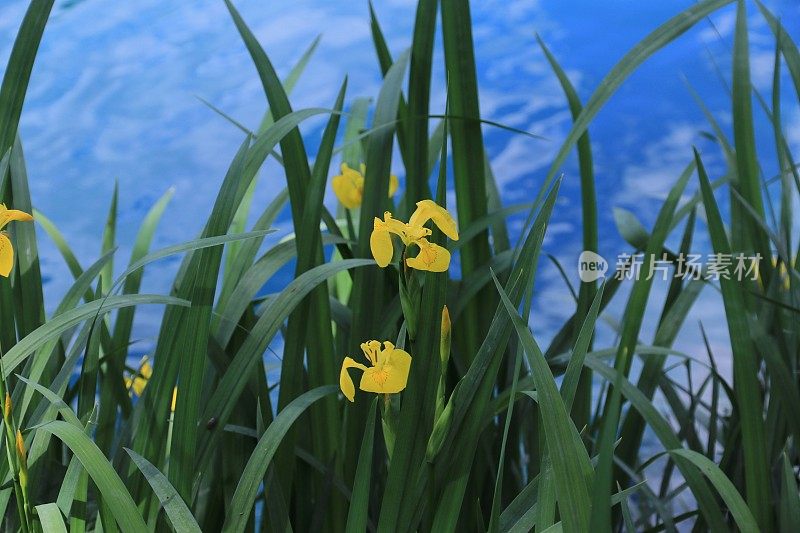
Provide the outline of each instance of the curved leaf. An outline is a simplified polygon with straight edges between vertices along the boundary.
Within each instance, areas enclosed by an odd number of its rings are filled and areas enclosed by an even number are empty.
[[[16,344],[2,357],[3,373],[4,378],[10,376],[14,369],[32,353],[43,345],[54,336],[60,334],[71,327],[88,318],[96,316],[101,313],[106,313],[114,309],[143,304],[156,304],[187,306],[191,304],[184,300],[168,296],[156,295],[136,295],[111,296],[103,301],[94,301],[70,310],[52,319],[35,330]]]
[[[303,394],[286,406],[267,428],[249,459],[231,501],[230,508],[223,527],[223,532],[241,532],[245,530],[256,499],[259,486],[263,483],[264,477],[272,459],[284,436],[298,417],[313,403],[339,390],[334,384],[314,389]]]
[[[41,426],[37,430],[51,433],[64,442],[79,460],[97,487],[111,511],[120,528],[124,532],[138,533],[149,530],[124,484],[108,460],[86,434],[81,429],[62,421],[54,421]]]
[[[170,522],[177,533],[190,532],[200,532],[201,530],[190,510],[175,489],[164,475],[157,468],[144,458],[132,450],[124,448],[146,479],[159,499]]]

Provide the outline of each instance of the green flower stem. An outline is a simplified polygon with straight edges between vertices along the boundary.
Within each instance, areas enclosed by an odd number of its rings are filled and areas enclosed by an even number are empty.
[[[20,467],[18,460],[15,455],[16,447],[16,426],[13,419],[13,413],[10,409],[6,409],[6,400],[8,392],[3,370],[0,362],[0,396],[3,400],[3,421],[5,429],[6,443],[6,453],[9,469],[12,473],[16,505],[22,531],[26,533],[30,532],[29,517],[29,511],[30,507],[27,495],[26,487],[22,486],[19,475]]]

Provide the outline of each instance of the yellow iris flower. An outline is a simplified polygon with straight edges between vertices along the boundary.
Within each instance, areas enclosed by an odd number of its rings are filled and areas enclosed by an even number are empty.
[[[13,267],[14,258],[14,254],[13,246],[10,239],[4,232],[0,232],[0,276],[8,277]],[[19,210],[7,209],[5,205],[0,203],[0,231],[11,221],[32,221],[33,217],[29,214]]]
[[[353,209],[358,208],[361,204],[363,199],[364,179],[366,168],[364,164],[361,164],[359,171],[350,167],[345,163],[341,164],[341,174],[332,178],[332,187],[341,204],[348,209]],[[396,175],[390,175],[389,189],[388,193],[389,197],[393,197],[399,186],[399,181]]]
[[[423,226],[430,220],[448,237],[453,240],[458,240],[459,236],[455,220],[448,211],[431,200],[423,200],[417,203],[417,208],[407,223],[394,219],[389,211],[385,212],[383,221],[376,217],[374,221],[373,231],[370,238],[370,247],[374,258],[380,267],[386,267],[391,261],[394,255],[394,251],[391,234],[398,235],[405,246],[416,245],[419,249],[418,256],[406,259],[406,265],[411,268],[434,272],[442,272],[448,270],[451,256],[449,251],[443,247],[428,241],[427,237],[431,235],[431,230]]]
[[[137,373],[130,377],[125,378],[125,385],[129,392],[137,396],[141,396],[148,382],[152,375],[153,370],[148,358],[145,356],[142,360]],[[177,387],[174,387],[171,403],[171,412],[175,411],[177,396]]]
[[[394,346],[391,342],[372,340],[361,344],[361,349],[372,366],[370,367],[357,362],[349,357],[345,357],[340,373],[340,388],[349,401],[354,402],[355,386],[348,372],[349,368],[356,368],[363,371],[359,387],[362,391],[384,394],[397,393],[406,388],[412,358],[407,352]]]
[[[153,370],[148,358],[146,356],[142,358],[138,372],[130,377],[125,378],[125,385],[128,390],[137,396],[141,396],[148,381],[152,375]]]

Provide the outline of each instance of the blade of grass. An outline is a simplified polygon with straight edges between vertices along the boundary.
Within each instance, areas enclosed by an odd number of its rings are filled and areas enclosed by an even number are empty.
[[[587,531],[591,513],[589,491],[593,479],[585,477],[585,471],[590,471],[589,458],[579,438],[556,386],[551,372],[527,325],[517,313],[516,308],[495,277],[495,284],[506,311],[527,354],[538,393],[549,455],[552,461],[554,478],[561,518],[569,531]]]
[[[32,0],[28,7],[16,38],[4,73],[2,85],[0,89],[0,153],[4,153],[11,148],[17,135],[18,126],[31,73],[47,20],[55,0]],[[4,191],[0,191],[0,196],[4,196]],[[6,199],[11,203],[11,197]]]
[[[64,442],[80,461],[108,503],[118,524],[123,531],[137,532],[146,531],[147,527],[132,498],[125,486],[110,464],[97,447],[81,429],[62,421],[54,421],[39,427],[36,431],[42,431],[51,433]]]
[[[613,459],[621,409],[621,396],[617,387],[613,387],[606,399],[599,439],[599,461],[593,489],[591,526],[593,530],[607,530],[611,525],[611,508],[610,501],[613,484]],[[629,373],[653,279],[648,270],[645,275],[638,275],[635,281],[624,313],[619,344],[615,360],[615,367],[621,376],[625,376]],[[670,191],[658,215],[644,255],[643,267],[651,268],[664,246],[678,202],[689,179],[689,173],[684,173]]]
[[[368,415],[359,454],[359,459],[356,471],[351,500],[345,529],[347,533],[360,533],[367,530],[371,479],[372,473],[374,438],[374,432],[378,398],[376,397],[373,401]]]
[[[681,443],[670,425],[659,412],[652,402],[646,398],[643,394],[618,371],[606,365],[596,358],[587,357],[584,363],[608,382],[614,384],[621,393],[644,418],[658,439],[667,450],[681,449]],[[694,467],[681,458],[676,458],[676,463],[681,471],[692,490],[693,495],[697,500],[699,508],[711,531],[723,531],[728,529],[726,525],[720,508],[706,481],[702,478]]]
[[[406,157],[405,204],[402,210],[406,215],[413,212],[417,201],[430,197],[428,182],[429,173],[428,168],[428,119],[426,118],[430,111],[431,76],[438,0],[421,0],[417,6],[409,69],[408,102],[405,135]]]
[[[486,187],[484,147],[480,121],[472,120],[480,117],[477,81],[469,4],[467,0],[449,0],[442,3],[441,16],[448,89],[448,114],[464,118],[448,122],[452,146],[452,160],[458,216],[461,225],[466,226],[486,215]],[[454,325],[454,331],[461,339],[462,351],[467,361],[472,361],[490,322],[489,310],[494,309],[497,296],[488,286],[479,296],[482,306],[476,300],[466,308],[459,324]],[[462,277],[466,277],[487,263],[491,255],[487,231],[483,231],[460,250]]]
[[[263,238],[248,240],[238,247],[235,256],[231,257],[233,253],[229,252],[228,257],[230,258],[226,264],[222,287],[220,291],[213,321],[215,330],[219,327],[218,317],[224,313],[229,304],[236,301],[232,295],[247,270],[251,268],[256,258],[257,253],[263,242]],[[253,226],[253,230],[258,231],[267,230],[273,223],[285,205],[288,200],[288,189],[284,189],[270,202]],[[232,226],[231,233],[235,233]]]
[[[180,291],[193,304],[183,314],[176,330],[172,332],[175,350],[181,354],[178,373],[181,393],[177,396],[172,432],[172,446],[170,450],[170,466],[168,478],[185,501],[192,501],[192,482],[194,475],[198,417],[201,411],[200,399],[202,395],[212,310],[223,252],[219,246],[195,250],[191,265],[187,271],[189,282],[185,291]],[[243,183],[243,170],[251,139],[249,135],[240,147],[230,166],[203,233],[204,237],[222,235],[227,232],[240,201],[250,183]]]
[[[190,510],[175,489],[158,469],[148,461],[130,449],[125,448],[125,452],[129,455],[145,477],[162,504],[171,525],[176,532],[201,532],[200,528]]]
[[[735,487],[715,463],[703,455],[695,451],[683,449],[669,451],[670,455],[684,457],[702,472],[713,484],[726,504],[740,530],[744,532],[754,532],[761,531],[748,507]]]
[[[761,191],[761,181],[757,158],[752,111],[752,103],[747,15],[744,0],[738,0],[734,42],[732,86],[732,108],[737,177],[734,187],[763,220],[765,214]],[[771,257],[771,253],[766,235],[757,225],[742,220],[737,211],[732,209],[733,246],[738,250],[752,249],[761,253],[763,257]],[[770,278],[771,264],[761,270],[766,283]],[[737,235],[738,224],[742,224],[741,231],[745,232],[746,237]]]
[[[11,375],[15,368],[25,360],[29,355],[42,346],[54,336],[58,335],[84,320],[96,316],[101,312],[107,313],[115,309],[133,305],[153,304],[160,305],[189,306],[189,302],[173,297],[158,295],[137,294],[133,295],[112,296],[103,301],[94,301],[69,310],[45,323],[23,339],[2,356],[3,374],[5,378]]]
[[[236,533],[243,532],[246,528],[250,514],[256,499],[258,489],[263,481],[266,472],[282,440],[292,425],[305,411],[310,405],[319,400],[338,391],[337,386],[329,385],[305,392],[284,408],[267,428],[247,463],[231,502],[231,506],[222,529],[226,533]]]
[[[130,258],[129,265],[133,265],[147,255],[156,229],[174,193],[174,189],[169,189],[153,206],[148,212],[141,225],[135,239]],[[127,355],[127,349],[130,339],[133,321],[135,314],[134,308],[119,311],[114,325],[113,336],[113,345],[115,350],[120,350],[119,360],[124,361]],[[125,279],[122,290],[122,294],[131,294],[139,291],[144,269],[133,272]]]
[[[16,140],[19,122],[34,62],[54,0],[33,0],[29,4],[17,35],[6,66],[0,91],[0,154],[9,154]],[[0,311],[5,318],[0,324],[0,349],[5,352],[12,347],[17,337],[14,316],[12,301],[10,279],[0,279]],[[6,170],[0,176],[0,200],[11,206],[15,206],[14,192],[11,184],[6,178]]]
[[[45,320],[44,300],[42,290],[42,280],[34,224],[17,224],[12,228],[16,251],[17,270],[14,289],[17,312],[16,320],[19,338],[23,337],[41,325]],[[9,160],[9,169],[13,194],[13,208],[32,213],[32,207],[22,144],[17,136]]]
[[[768,529],[771,522],[769,470],[765,442],[762,399],[758,379],[758,364],[747,321],[747,314],[742,288],[734,279],[721,279],[720,283],[733,356],[734,386],[741,424],[746,494],[747,502],[760,527]],[[716,253],[730,254],[731,250],[717,205],[699,154],[695,151],[699,178],[711,240]]]
[[[780,517],[779,524],[782,531],[793,531],[800,527],[800,495],[791,462],[785,450],[781,457],[781,498],[779,503],[780,509]]]
[[[705,286],[703,280],[691,280],[683,287],[680,279],[675,277],[671,284],[653,344],[658,346],[671,347],[677,337],[686,317]],[[640,448],[645,429],[644,420],[634,411],[630,411],[626,416],[620,433],[628,437],[619,446],[618,457],[627,464],[634,464],[637,452]],[[652,399],[663,371],[666,356],[647,357],[644,363],[637,385],[648,398]],[[692,211],[684,231],[680,252],[684,258],[689,257],[692,235],[694,231],[695,211]]]
[[[41,526],[43,533],[67,533],[67,531],[62,514],[56,503],[48,503],[35,506],[37,516]]]
[[[385,80],[394,63],[374,8],[371,0],[368,3],[370,15],[370,27],[373,42],[380,67]],[[398,136],[398,147],[406,169],[411,168],[408,160],[406,143],[409,138],[406,131],[407,125],[404,118],[409,116],[408,107],[405,99],[401,93],[399,96],[394,123],[390,126],[392,130],[397,130]]]
[[[584,251],[598,252],[598,236],[597,203],[591,144],[587,128],[577,140],[577,151],[581,189],[582,239]],[[564,70],[537,33],[536,38],[557,78],[567,99],[573,121],[577,120],[583,109],[582,105],[575,89]],[[583,427],[589,420],[591,397],[591,375],[582,365],[578,367],[582,372],[576,393],[576,406],[571,412],[577,427]],[[587,314],[597,291],[597,282],[582,282],[580,286],[576,313],[579,317]],[[591,336],[587,348],[591,350]],[[576,327],[575,338],[580,334]]]

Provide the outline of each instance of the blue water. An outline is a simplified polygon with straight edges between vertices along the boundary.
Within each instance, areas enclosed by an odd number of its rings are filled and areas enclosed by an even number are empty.
[[[150,206],[171,186],[176,192],[153,245],[159,247],[194,238],[201,228],[228,165],[244,134],[205,106],[197,97],[205,98],[250,128],[257,128],[266,104],[258,77],[221,1],[57,1],[35,66],[21,124],[34,205],[57,223],[85,267],[98,256],[102,229],[115,179],[120,185],[118,270],[126,261],[139,223]],[[533,36],[538,32],[566,69],[584,102],[620,57],[658,25],[694,2],[563,1],[557,2],[481,0],[472,6],[483,117],[544,136],[542,141],[486,127],[487,146],[506,204],[531,200],[571,123],[561,90]],[[663,198],[691,157],[691,145],[699,146],[712,175],[723,169],[719,151],[700,134],[709,129],[685,86],[688,80],[725,127],[731,126],[727,87],[735,10],[730,6],[702,22],[642,66],[615,95],[591,126],[601,217],[600,252],[612,261],[618,253],[628,251],[613,224],[612,207],[632,209],[649,227]],[[281,73],[285,74],[316,35],[323,35],[320,45],[291,99],[294,107],[330,107],[344,75],[350,76],[348,98],[377,95],[381,80],[370,36],[367,3],[313,0],[262,2],[239,0],[239,9]],[[575,263],[580,250],[580,205],[576,162],[572,159],[564,166],[565,180],[544,250],[560,259],[576,285]],[[554,265],[542,261],[531,327],[544,340],[574,307]],[[377,0],[374,5],[395,56],[411,43],[415,1]],[[754,5],[749,5],[753,83],[769,100],[774,44]],[[708,307],[720,305],[710,290],[688,321],[682,348],[697,348],[697,320],[704,319],[718,355],[729,353],[724,324]],[[72,281],[57,251],[43,235],[41,251],[48,309],[53,309]],[[27,1],[7,0],[0,5],[0,65],[5,64]],[[134,333],[143,352],[153,346],[161,309],[140,308]],[[784,125],[792,148],[800,149],[800,109],[785,77]],[[143,290],[166,293],[178,259],[147,267]],[[284,185],[280,171],[272,162],[264,167],[256,196],[256,205],[266,204]],[[767,3],[798,40],[800,32],[800,5],[791,0],[775,0]],[[771,132],[759,112],[758,136],[765,176],[775,175]],[[443,57],[437,44],[433,113],[444,109]],[[303,124],[312,151],[325,117]],[[286,212],[277,223],[283,235],[292,228]],[[270,288],[275,291],[288,279],[289,271]],[[336,200],[329,192],[325,202],[334,209]],[[608,312],[612,320],[624,301]],[[393,165],[403,181],[398,157]]]

